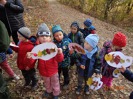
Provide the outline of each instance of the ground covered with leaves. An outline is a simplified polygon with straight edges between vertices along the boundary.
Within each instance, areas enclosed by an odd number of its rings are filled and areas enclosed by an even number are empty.
[[[128,55],[133,56],[133,45],[131,40],[133,40],[133,33],[129,33],[122,29],[110,24],[101,21],[88,15],[82,13],[78,11],[67,6],[63,5],[59,3],[55,0],[48,0],[47,2],[44,0],[23,0],[23,1],[25,8],[24,19],[26,23],[27,26],[31,28],[33,34],[36,34],[37,29],[39,24],[43,23],[44,21],[49,27],[52,25],[56,24],[60,24],[64,31],[64,32],[69,33],[70,29],[70,25],[73,21],[77,21],[79,22],[81,27],[83,26],[83,21],[87,18],[93,19],[93,23],[96,28],[97,32],[97,33],[100,37],[100,41],[99,44],[100,48],[101,48],[104,41],[109,40],[112,38],[114,33],[118,31],[122,31],[124,33],[128,36],[128,43],[126,48],[124,48],[124,53]],[[60,99],[128,99],[129,95],[133,88],[133,84],[125,79],[124,77],[120,76],[119,78],[115,78],[113,83],[114,85],[114,90],[108,91],[105,89],[101,89],[97,91],[90,91],[90,95],[86,96],[82,91],[81,95],[76,95],[75,93],[75,89],[77,84],[77,80],[76,67],[72,67],[70,71],[70,82],[69,89],[67,90],[60,90],[62,91],[60,97]],[[39,81],[37,90],[33,91],[29,89],[31,88],[24,89],[23,86],[24,81],[20,71],[18,69],[16,63],[16,55],[17,57],[16,53],[13,59],[9,59],[9,63],[13,69],[15,73],[19,75],[22,78],[18,81],[14,81],[16,80],[10,81],[9,80],[8,85],[12,98],[13,99],[42,99],[41,96],[45,89],[43,85],[43,82],[39,74],[37,73]],[[61,80],[61,84],[63,83]],[[7,77],[6,73],[5,76]]]

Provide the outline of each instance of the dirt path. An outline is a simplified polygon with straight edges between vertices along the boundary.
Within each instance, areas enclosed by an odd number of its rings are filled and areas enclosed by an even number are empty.
[[[102,46],[103,42],[107,40],[112,38],[114,33],[118,31],[121,31],[127,34],[128,34],[129,39],[127,47],[124,50],[125,53],[129,55],[133,56],[133,50],[132,52],[133,45],[131,40],[133,40],[133,34],[131,37],[131,33],[127,33],[126,31],[122,29],[106,23],[101,21],[97,19],[84,14],[74,9],[67,6],[63,5],[59,3],[55,0],[48,0],[48,3],[47,3],[42,0],[36,0],[39,2],[35,3],[34,4],[34,0],[33,0],[32,4],[26,4],[26,2],[24,2],[26,10],[25,17],[26,24],[32,29],[33,33],[36,33],[37,25],[43,22],[47,23],[49,26],[53,24],[60,24],[63,29],[66,33],[69,33],[70,29],[70,25],[73,21],[77,21],[79,22],[81,27],[83,26],[83,21],[87,18],[89,18],[93,20],[93,23],[97,30],[97,33],[100,37],[100,44],[99,42],[100,47]],[[62,90],[62,95],[61,93],[60,99],[89,99],[87,98],[94,99],[128,99],[128,97],[133,88],[133,84],[125,79],[121,76],[121,77],[114,80],[115,90],[113,91],[103,91],[102,89],[96,92],[92,91],[91,90],[91,94],[88,96],[83,95],[79,96],[78,97],[75,93],[76,82],[77,84],[76,76],[75,72],[72,72],[73,70],[69,73],[71,73],[71,79],[70,86],[69,90]],[[25,90],[22,88],[23,82],[22,78],[20,81],[16,82],[17,81],[12,82],[9,82],[9,86],[11,90],[12,95],[14,98],[12,99],[40,99],[42,92],[44,91],[43,82],[40,78],[41,77],[37,77],[40,79],[39,82],[39,87],[35,92],[27,89],[28,90]],[[9,61],[11,66],[13,66],[14,70],[20,75],[20,73],[16,67],[16,63],[14,62],[15,58],[14,59]]]

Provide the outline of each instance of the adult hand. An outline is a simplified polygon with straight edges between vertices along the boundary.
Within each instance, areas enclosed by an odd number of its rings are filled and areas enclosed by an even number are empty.
[[[125,71],[127,69],[123,66],[119,69],[123,74]]]
[[[5,5],[7,1],[5,0],[0,0],[0,4]]]

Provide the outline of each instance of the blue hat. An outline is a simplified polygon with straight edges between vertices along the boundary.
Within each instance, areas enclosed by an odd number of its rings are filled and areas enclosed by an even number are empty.
[[[52,28],[52,33],[55,34],[57,32],[61,31],[62,33],[62,27],[61,29],[60,25],[54,25]]]
[[[71,27],[73,26],[79,29],[79,23],[77,21],[73,21],[75,22],[72,22]]]
[[[92,48],[95,48],[97,45],[99,40],[99,36],[96,34],[90,34],[85,38],[86,42],[90,44]]]
[[[92,20],[90,20],[89,18],[85,20],[84,23],[85,26],[90,27],[92,24]]]

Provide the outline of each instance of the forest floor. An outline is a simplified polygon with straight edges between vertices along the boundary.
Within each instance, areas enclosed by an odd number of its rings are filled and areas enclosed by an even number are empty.
[[[55,0],[48,0],[47,2],[44,0],[23,0],[23,1],[25,8],[24,20],[25,20],[27,26],[31,28],[33,34],[36,34],[38,26],[39,25],[44,22],[50,27],[52,25],[56,24],[60,24],[66,34],[70,32],[70,26],[73,21],[78,21],[81,27],[83,27],[83,23],[86,18],[91,18],[89,19],[93,20],[93,24],[96,28],[96,33],[100,36],[100,40],[99,45],[101,49],[103,42],[107,40],[111,40],[114,34],[118,31],[120,31],[124,33],[128,36],[128,43],[126,47],[124,49],[124,54],[128,55],[133,56],[133,46],[132,42],[133,38],[133,33],[130,33],[120,28],[110,24],[101,21],[97,19],[83,13],[68,6],[63,5],[58,2]],[[130,93],[133,89],[133,83],[132,83],[125,79],[122,75],[118,78],[115,78],[113,82],[114,88],[114,90],[109,91],[102,89],[101,89],[97,91],[90,91],[90,95],[84,95],[83,91],[80,96],[75,94],[75,89],[77,85],[77,77],[75,69],[77,67],[73,67],[70,71],[70,82],[69,89],[67,90],[61,90],[61,94],[59,98],[62,99],[128,99]],[[22,78],[18,81],[9,81],[8,84],[12,98],[13,99],[42,99],[41,96],[45,89],[43,85],[43,82],[39,74],[37,73],[39,81],[38,84],[38,89],[34,91],[33,91],[29,89],[23,89],[23,78],[20,71],[18,69],[16,63],[16,53],[14,59],[9,59],[9,63],[13,69],[15,73],[19,75]],[[8,76],[5,73],[6,77]],[[131,69],[133,69],[132,67],[131,65]]]

